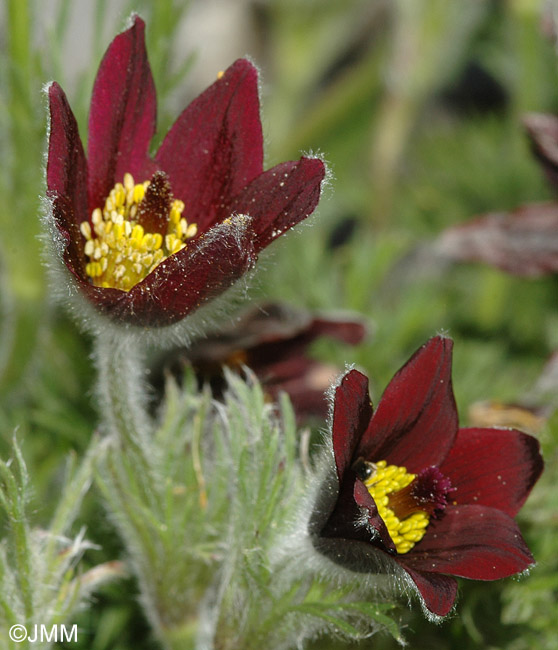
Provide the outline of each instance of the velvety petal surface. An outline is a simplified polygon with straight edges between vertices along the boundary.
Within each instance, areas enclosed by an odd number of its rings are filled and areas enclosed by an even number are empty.
[[[436,242],[437,251],[443,255],[457,261],[470,262],[481,262],[519,276],[534,277],[556,273],[558,269],[558,203],[552,202],[526,204],[512,212],[489,213],[466,223],[447,229]]]
[[[455,602],[457,595],[457,581],[453,578],[449,576],[421,571],[409,568],[402,562],[400,562],[414,582],[420,593],[428,610],[434,614],[442,617],[447,615],[451,610]]]
[[[226,73],[189,105],[179,117],[165,138],[156,156],[157,164],[169,175],[174,195],[185,202],[185,215],[190,223],[196,223],[200,232],[204,232],[217,221],[230,216],[222,212],[222,207],[263,171],[263,143],[258,92],[258,77],[256,68],[247,60],[240,59],[227,69]]]
[[[77,123],[63,91],[55,81],[48,87],[49,114],[50,118],[47,169],[47,192],[53,203],[53,215],[65,245],[65,261],[74,274],[81,276],[83,272],[83,257],[82,236],[79,230],[79,225],[87,216],[87,167],[83,148],[79,135]]]
[[[494,508],[480,505],[460,505],[446,509],[442,518],[431,522],[424,538],[411,552],[399,558],[402,566],[417,570],[435,573],[441,573],[479,580],[494,580],[522,572],[534,563],[532,556],[523,539],[516,523],[510,516]]]
[[[91,211],[97,207],[102,207],[106,198],[116,182],[122,182],[125,173],[130,172],[138,183],[148,180],[156,169],[148,154],[149,145],[155,131],[156,117],[156,99],[154,83],[145,48],[145,23],[136,15],[131,27],[116,37],[109,47],[101,63],[94,85],[90,109],[88,150],[89,170],[89,206]]]
[[[356,458],[354,456],[362,434],[368,425],[373,411],[368,389],[368,378],[356,370],[352,370],[343,377],[339,386],[335,389],[332,433],[333,447],[337,471],[340,482],[342,482],[344,475]]]
[[[452,389],[451,376],[452,340],[439,336],[432,339],[419,349],[394,377],[385,390],[372,419],[359,444],[356,454],[372,461],[386,459],[390,463],[406,467],[411,472],[418,472],[431,465],[439,465],[445,458],[453,444],[458,427],[457,411]]]
[[[260,175],[227,206],[225,213],[247,214],[252,217],[256,236],[255,246],[258,252],[276,238],[311,214],[319,201],[321,184],[325,176],[325,165],[320,159],[303,157],[298,161],[285,162],[278,165]]]
[[[493,429],[466,428],[459,430],[454,446],[440,468],[444,475],[451,477],[452,486],[455,490],[450,497],[459,504],[475,504],[495,507],[511,516],[516,515],[543,470],[543,461],[539,451],[539,443],[534,437],[518,431]]]
[[[117,320],[141,326],[159,326],[168,325],[178,321],[227,289],[251,268],[255,260],[252,242],[253,234],[242,219],[216,226],[204,236],[192,241],[183,249],[163,262],[141,282],[128,292],[104,290],[96,305]]]

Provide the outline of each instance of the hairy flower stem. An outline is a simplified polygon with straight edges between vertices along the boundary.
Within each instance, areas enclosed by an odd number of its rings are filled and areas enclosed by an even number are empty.
[[[151,447],[150,437],[153,429],[152,420],[146,410],[147,396],[144,384],[143,357],[131,337],[124,336],[118,337],[99,335],[96,339],[96,357],[98,369],[98,386],[97,390],[100,403],[101,413],[107,432],[115,436],[121,445],[136,454],[142,465],[147,466]]]

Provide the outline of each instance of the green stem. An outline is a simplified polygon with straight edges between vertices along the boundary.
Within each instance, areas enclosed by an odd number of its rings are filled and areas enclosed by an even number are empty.
[[[109,433],[115,436],[126,450],[134,452],[144,467],[148,466],[152,451],[151,438],[153,431],[153,422],[146,409],[148,401],[143,369],[143,356],[132,338],[125,335],[116,336],[111,333],[97,336],[96,351],[98,370],[98,392],[102,416]]]

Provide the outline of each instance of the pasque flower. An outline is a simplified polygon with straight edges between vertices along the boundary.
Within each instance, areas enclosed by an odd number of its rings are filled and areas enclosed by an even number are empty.
[[[229,327],[195,341],[190,347],[178,350],[174,348],[161,359],[151,376],[158,384],[169,369],[179,375],[188,364],[193,368],[201,383],[208,383],[215,397],[221,397],[226,386],[224,367],[240,372],[245,367],[251,368],[261,382],[266,394],[276,400],[281,392],[286,392],[289,396],[298,419],[302,420],[309,416],[327,417],[328,403],[324,396],[333,376],[340,371],[335,367],[310,357],[308,349],[315,340],[325,337],[354,345],[362,341],[367,331],[364,322],[353,314],[329,312],[314,313],[279,302],[270,302],[248,308]]]
[[[462,262],[481,262],[518,276],[535,277],[558,273],[558,202],[554,200],[525,203],[510,211],[500,210],[481,215],[470,220],[450,227],[443,231],[436,244],[436,249],[443,257]],[[523,123],[527,131],[533,153],[541,165],[555,194],[558,190],[558,117],[548,114],[531,113],[524,116]]]
[[[62,88],[55,82],[48,87],[50,124],[47,170],[47,190],[57,243],[64,262],[79,289],[97,309],[117,321],[146,327],[173,324],[228,288],[253,265],[260,251],[316,208],[325,171],[323,161],[308,156],[263,171],[263,143],[259,109],[257,69],[246,59],[239,59],[182,112],[153,157],[148,150],[155,131],[156,113],[155,89],[145,47],[143,21],[135,15],[130,27],[113,40],[101,63],[93,89],[88,126],[88,149],[86,158],[75,119]]]
[[[436,336],[423,346],[392,379],[374,412],[370,402],[367,377],[355,370],[348,372],[335,390],[332,430],[332,441],[339,487],[337,499],[315,541],[317,547],[337,562],[348,562],[351,568],[362,571],[373,564],[374,556],[380,553],[385,561],[398,563],[414,584],[426,608],[434,615],[445,616],[452,607],[458,590],[455,576],[481,580],[494,580],[522,572],[534,563],[514,518],[542,471],[543,463],[536,438],[512,429],[459,428],[451,380],[451,339]]]

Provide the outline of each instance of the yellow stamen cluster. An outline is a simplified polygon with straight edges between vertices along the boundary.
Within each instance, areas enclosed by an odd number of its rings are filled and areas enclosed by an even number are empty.
[[[185,206],[181,200],[173,200],[169,211],[167,231],[165,237],[160,233],[146,233],[137,220],[139,210],[150,183],[136,184],[131,174],[125,173],[123,183],[117,183],[108,196],[103,209],[96,208],[91,215],[91,225],[87,220],[81,223],[80,230],[86,241],[84,251],[89,261],[86,265],[86,272],[95,286],[116,288],[127,291],[141,281],[163,261],[186,246],[186,240],[195,236],[197,232],[197,224],[188,224],[182,213]]]
[[[416,478],[415,474],[408,473],[405,467],[393,465],[387,465],[386,460],[374,464],[374,471],[364,482],[376,504],[380,515],[384,522],[399,554],[408,553],[423,537],[429,522],[429,517],[427,513],[419,510],[401,519],[397,517],[394,511],[389,506],[389,495],[399,491],[406,487]]]

